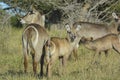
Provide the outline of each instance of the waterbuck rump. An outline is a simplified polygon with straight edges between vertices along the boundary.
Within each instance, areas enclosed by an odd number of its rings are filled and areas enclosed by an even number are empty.
[[[39,25],[37,24],[29,24],[24,30],[22,36],[23,49],[24,61],[24,68],[25,72],[27,72],[28,64],[28,55],[31,54],[32,55],[33,67],[34,74],[36,74],[36,72],[38,61],[39,63],[41,58],[42,52],[42,50],[45,43],[48,39],[48,35],[45,29]]]

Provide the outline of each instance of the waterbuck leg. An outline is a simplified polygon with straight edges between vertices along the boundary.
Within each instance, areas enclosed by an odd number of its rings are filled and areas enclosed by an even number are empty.
[[[37,62],[36,57],[36,55],[34,54],[32,54],[33,66],[33,70],[35,75],[36,75],[37,67],[38,60]]]
[[[40,76],[43,76],[43,72],[44,60],[44,54],[42,54],[40,61]]]
[[[94,61],[93,65],[94,64],[98,64],[98,61],[100,58],[101,53],[97,50],[96,51]]]
[[[50,78],[52,73],[51,71],[53,70],[51,70],[52,64],[50,61],[47,65],[47,67],[46,71],[47,69],[46,74],[48,78]]]
[[[101,57],[101,52],[98,53],[98,58],[97,62],[99,65]]]
[[[43,76],[43,69],[44,63],[40,61],[40,76]]]
[[[24,58],[24,72],[27,73],[28,65],[28,58],[27,49],[24,48],[23,50]]]
[[[59,57],[59,62],[60,63],[59,66],[60,64],[59,73],[60,77],[62,74],[62,62],[63,56],[61,57]]]
[[[94,60],[96,53],[94,52],[91,62],[91,64],[93,64],[95,59]]]
[[[108,56],[108,50],[106,50],[104,51],[106,58],[105,59],[105,63],[108,63],[106,61],[108,60],[106,60]]]
[[[75,60],[78,60],[77,50],[78,49],[74,48],[73,52]]]
[[[108,50],[106,50],[104,51],[106,58],[108,55]]]
[[[120,42],[119,44],[115,44],[114,43],[113,48],[116,52],[120,54]]]
[[[66,64],[67,60],[68,57],[64,56],[62,59],[62,74],[64,75],[66,72],[66,66],[67,62]]]
[[[24,54],[24,72],[26,73],[27,72],[28,64],[28,55],[26,54]]]

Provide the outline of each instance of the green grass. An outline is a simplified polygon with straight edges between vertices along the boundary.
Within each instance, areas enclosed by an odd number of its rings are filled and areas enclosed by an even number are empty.
[[[58,62],[57,60],[53,66],[53,68],[52,72],[53,72],[52,76],[50,80],[120,80],[120,55],[115,52],[112,50],[109,51],[109,54],[107,58],[106,58],[104,54],[101,55],[101,60],[99,65],[95,65],[91,64],[92,57],[94,52],[84,48],[85,47],[81,45],[78,51],[78,60],[76,61],[75,62],[74,57],[70,60],[69,60],[65,69],[66,71],[65,75],[61,76],[58,75],[59,64],[59,60]],[[1,34],[0,41],[0,80],[39,80],[37,77],[33,76],[32,65],[31,56],[29,56],[30,62],[29,60],[29,64],[28,73],[26,74],[22,71],[24,70],[23,65],[23,61],[22,46],[21,37],[23,29],[19,29],[11,28],[11,29],[7,31],[9,33],[1,32],[0,30],[0,36]],[[65,36],[65,32],[60,30],[59,31],[55,31],[47,32],[51,35],[54,36],[58,36],[62,37]],[[39,79],[42,80],[47,80],[46,76],[45,76],[42,78]],[[39,75],[39,66],[37,72]],[[61,35],[60,33],[61,31]]]

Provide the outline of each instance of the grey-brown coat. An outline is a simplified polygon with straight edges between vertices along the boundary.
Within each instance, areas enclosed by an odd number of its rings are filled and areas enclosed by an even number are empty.
[[[46,71],[48,77],[50,77],[52,72],[51,69],[52,64],[57,60],[55,59],[59,59],[62,66],[65,66],[66,64],[66,62],[69,56],[78,42],[79,42],[79,40],[77,32],[78,31],[79,27],[75,30],[76,32],[71,32],[71,30],[67,25],[66,29],[67,27],[67,34],[68,34],[67,38],[52,37],[51,36],[50,40],[48,40],[44,47],[44,50],[45,54],[44,54],[47,65],[47,70],[46,68],[47,73]],[[63,73],[63,70],[59,70],[62,71]]]
[[[95,40],[88,40],[88,39],[84,37],[80,40],[82,44],[83,42],[85,46],[85,47],[91,50],[95,51],[95,55],[98,54],[100,55],[102,51],[105,52],[105,53],[107,57],[108,51],[108,50],[113,49],[118,53],[120,54],[120,35],[119,37],[120,34],[109,34],[107,35],[106,35],[102,37]]]
[[[22,36],[23,51],[24,59],[24,71],[27,72],[28,64],[28,55],[31,54],[32,56],[33,64],[33,68],[34,74],[36,74],[38,61],[39,63],[41,58],[42,52],[42,50],[45,43],[48,39],[49,37],[45,29],[39,25],[37,24],[29,24],[24,30]]]
[[[78,32],[78,34],[81,40],[82,37],[89,38],[91,38],[92,36],[93,40],[94,40],[98,38],[100,38],[104,36],[112,33],[117,34],[119,33],[120,29],[120,18],[115,14],[117,13],[112,13],[113,18],[115,19],[113,23],[111,25],[103,24],[99,24],[87,22],[76,22],[72,25],[71,29],[72,28],[71,30],[75,31],[73,30],[77,29],[75,28],[79,26],[80,28]],[[69,26],[68,23],[67,26]],[[77,46],[76,48],[78,48]],[[75,54],[77,54],[76,52]]]

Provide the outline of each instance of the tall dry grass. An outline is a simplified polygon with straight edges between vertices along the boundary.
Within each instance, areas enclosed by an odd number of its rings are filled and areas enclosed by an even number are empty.
[[[91,64],[91,61],[93,57],[93,54],[94,52],[87,49],[85,49],[83,45],[81,45],[78,51],[78,60],[76,61],[74,61],[74,57],[70,60],[68,62],[66,67],[66,71],[65,75],[61,76],[58,75],[59,64],[59,60],[58,62],[57,60],[53,66],[53,74],[50,80],[120,80],[120,55],[115,52],[112,50],[109,51],[109,54],[107,58],[106,58],[104,54],[101,55],[101,59],[100,64],[96,65]],[[26,74],[24,74],[23,69],[23,63],[22,46],[21,37],[23,29],[10,28],[5,30],[7,32],[4,32],[0,31],[0,67],[0,80],[40,80],[47,80],[46,76],[45,76],[42,78],[35,77],[33,76],[32,65],[31,56],[29,56],[29,64],[28,73]],[[59,30],[58,31],[54,31],[48,32],[51,36],[56,36],[65,37],[65,31]],[[38,75],[39,73],[39,66],[38,68]]]

